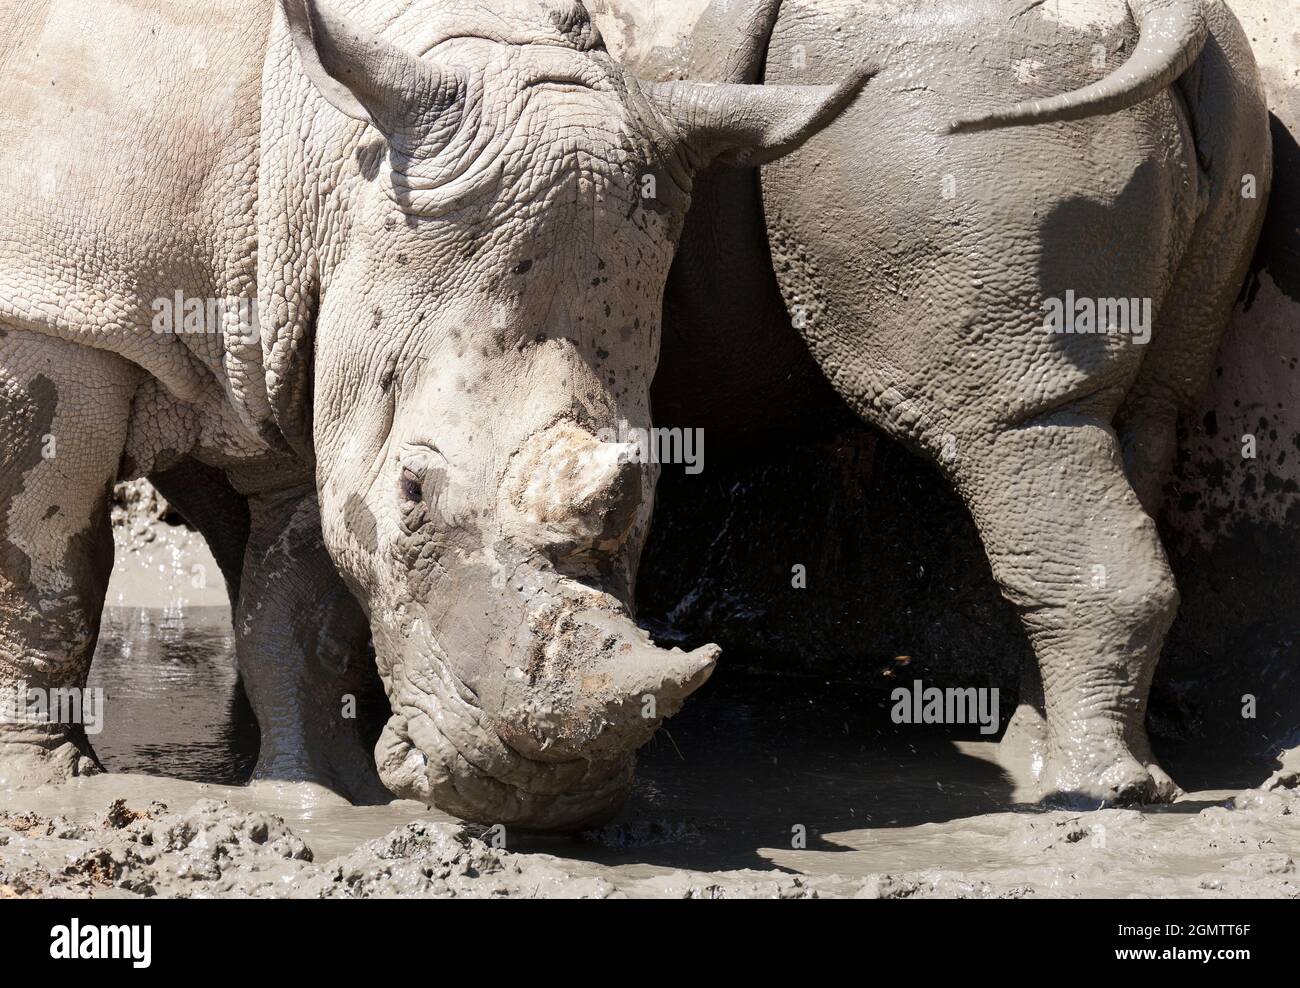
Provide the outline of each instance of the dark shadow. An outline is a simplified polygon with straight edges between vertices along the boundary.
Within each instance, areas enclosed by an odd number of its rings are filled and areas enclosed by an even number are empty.
[[[780,445],[733,458],[711,447],[706,472],[694,477],[666,467],[637,591],[642,621],[661,638],[691,646],[714,640],[724,648],[719,670],[770,674],[793,690],[806,676],[847,683],[868,695],[885,696],[903,655],[907,675],[937,686],[999,686],[1005,724],[1015,706],[1020,664],[1033,659],[1014,612],[997,591],[976,531],[961,501],[937,472],[897,445],[862,427],[849,426],[829,441]],[[1214,551],[1178,546],[1169,531],[1163,533],[1183,600],[1153,684],[1148,723],[1156,755],[1187,792],[1257,787],[1272,774],[1276,750],[1300,743],[1300,591],[1295,562],[1300,556],[1300,517],[1281,528],[1248,527],[1221,533]],[[771,752],[783,766],[807,763],[807,779],[791,782],[779,767],[751,766],[747,781],[717,782],[707,769],[701,776],[733,805],[762,805],[767,791],[799,793],[833,821],[822,832],[856,824],[834,810],[834,797],[818,799],[813,772],[844,778],[848,789],[875,781],[881,799],[909,791],[906,771],[880,774],[873,759],[888,757],[888,739],[866,730],[856,746],[821,749],[798,729]],[[668,794],[687,791],[705,754],[692,751],[674,767],[661,737],[646,756],[647,777]],[[775,822],[794,811],[775,798],[765,831],[743,817],[728,822],[760,846],[790,846]],[[701,709],[714,709],[726,678],[722,671],[666,729],[681,747],[681,727]],[[750,718],[785,718],[793,701],[777,690],[764,707],[750,705]],[[806,567],[806,586],[797,590],[791,583],[794,564]],[[1246,695],[1255,697],[1255,717],[1243,716]],[[807,729],[816,739],[826,726],[813,723]],[[1257,497],[1274,496],[1261,485]]]
[[[1300,144],[1279,118],[1270,113],[1270,127],[1273,149],[1273,169],[1274,179],[1264,223],[1241,298],[1248,311],[1258,289],[1258,274],[1266,270],[1282,292],[1295,302],[1300,303],[1300,180]]]
[[[1153,210],[1149,203],[1161,201],[1161,171],[1152,161],[1144,161],[1136,168],[1120,194],[1108,203],[1091,197],[1071,197],[1057,202],[1042,220],[1037,240],[1042,246],[1037,273],[1040,301],[1126,299],[1145,295],[1160,283],[1161,271],[1151,270],[1149,281],[1134,281],[1134,274],[1150,264],[1150,236],[1140,221]],[[1082,373],[1096,376],[1117,359],[1115,348],[1133,345],[1131,335],[1096,333],[1101,316],[1096,314],[1091,333],[1047,333],[1053,348]]]
[[[760,849],[791,849],[800,835],[807,851],[845,852],[854,850],[835,837],[847,831],[900,828],[953,820],[1011,808],[1011,782],[998,766],[962,754],[950,741],[958,736],[981,740],[977,728],[964,728],[961,735],[941,728],[891,723],[889,695],[863,687],[817,679],[756,676],[722,672],[641,752],[634,795],[616,823],[579,839],[560,842],[524,838],[511,842],[514,849],[540,850],[607,864],[637,863],[700,870],[777,868]]]
[[[1300,557],[1300,538],[1293,525],[1286,530],[1241,525],[1219,534],[1212,549],[1192,548],[1170,553],[1182,600],[1153,683],[1149,721],[1158,758],[1184,789],[1241,789],[1259,785],[1273,773],[1275,752],[1300,742],[1296,735],[1300,722],[1300,588],[1297,584],[1296,560]]]

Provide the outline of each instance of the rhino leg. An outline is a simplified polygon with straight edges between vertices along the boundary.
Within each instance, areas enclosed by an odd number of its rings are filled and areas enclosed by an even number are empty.
[[[53,691],[84,689],[94,651],[114,552],[109,517],[111,492],[125,441],[131,402],[141,372],[114,354],[0,326],[0,704],[0,786],[35,786],[93,772],[99,767],[86,734],[85,711],[70,704],[51,716]]]
[[[378,680],[368,653],[369,630],[365,615],[343,583],[323,544],[316,495],[311,489],[249,497],[250,528],[235,612],[236,649],[241,678],[261,731],[261,746],[253,777],[255,782],[310,782],[359,803],[392,799],[379,781],[373,756],[363,739],[358,715],[363,699]]]
[[[956,479],[979,527],[995,578],[1018,612],[1036,655],[1041,679],[1041,699],[1035,695],[1034,680],[1005,740],[1009,750],[1037,755],[1037,777],[1045,795],[1086,803],[1115,805],[1168,800],[1179,791],[1152,756],[1144,724],[1150,682],[1179,597],[1154,525],[1125,477],[1117,436],[1106,420],[1072,412],[1059,412],[1001,432],[992,442],[963,444]]]

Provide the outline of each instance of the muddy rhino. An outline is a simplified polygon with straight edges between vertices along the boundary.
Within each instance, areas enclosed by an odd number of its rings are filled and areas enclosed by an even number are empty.
[[[209,539],[232,588],[239,671],[262,732],[255,779],[310,781],[359,799],[379,784],[466,818],[545,829],[579,828],[613,814],[631,785],[634,751],[712,672],[717,649],[661,650],[633,623],[632,591],[657,475],[633,443],[606,440],[650,427],[648,388],[657,363],[662,291],[697,169],[713,161],[758,165],[793,149],[856,97],[869,73],[856,69],[832,87],[644,85],[613,63],[581,4],[538,0],[406,0],[115,2],[0,0],[0,202],[0,686],[44,690],[85,685],[112,558],[108,505],[113,481],[147,475]],[[97,761],[76,723],[0,723],[0,784],[37,785],[96,770]],[[392,712],[373,756],[362,749],[345,700],[364,682],[369,638]]]
[[[695,27],[690,46],[690,76],[724,82],[824,82],[863,58],[881,66],[870,93],[796,153],[755,175],[707,173],[700,180],[667,291],[663,357],[654,395],[657,415],[743,436],[746,424],[761,421],[768,434],[800,410],[817,409],[825,382],[857,415],[935,463],[962,496],[980,532],[996,582],[1016,609],[1036,657],[1003,745],[1036,775],[1045,798],[1094,805],[1169,800],[1179,791],[1152,754],[1144,724],[1149,684],[1179,598],[1153,519],[1175,446],[1175,421],[1203,389],[1263,221],[1272,158],[1266,107],[1249,41],[1221,0],[714,0]]]

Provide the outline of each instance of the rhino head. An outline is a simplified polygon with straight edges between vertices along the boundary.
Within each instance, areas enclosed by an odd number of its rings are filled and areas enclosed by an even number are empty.
[[[259,259],[272,319],[263,318],[269,401],[286,436],[300,435],[314,457],[324,536],[334,562],[369,616],[379,668],[393,711],[376,751],[381,778],[392,791],[473,820],[557,831],[590,825],[615,813],[631,786],[634,750],[710,676],[719,649],[660,649],[637,627],[630,609],[637,563],[649,522],[657,471],[633,444],[607,440],[650,427],[649,387],[657,362],[662,294],[696,171],[715,160],[757,165],[796,147],[852,100],[868,73],[834,87],[753,87],[642,83],[612,61],[580,3],[497,0],[488,5],[439,0],[338,1],[352,21],[312,0],[281,0],[266,76],[262,151],[281,160],[261,178],[261,195],[292,217],[280,245]]]

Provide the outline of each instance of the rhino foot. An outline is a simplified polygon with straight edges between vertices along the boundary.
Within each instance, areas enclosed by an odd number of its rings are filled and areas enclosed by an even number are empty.
[[[355,805],[377,805],[389,803],[395,797],[381,784],[371,753],[354,738],[315,739],[289,750],[277,750],[265,741],[249,786],[300,798],[309,803],[349,802]]]
[[[1073,809],[1093,809],[1107,807],[1128,807],[1172,802],[1183,792],[1152,756],[1140,757],[1121,741],[1089,739],[1068,751],[1049,751],[1042,775],[1042,805]]]
[[[26,741],[0,741],[0,789],[29,789],[48,784],[61,783],[77,777],[97,774],[104,770],[88,746],[68,739],[52,743],[37,743]]]

